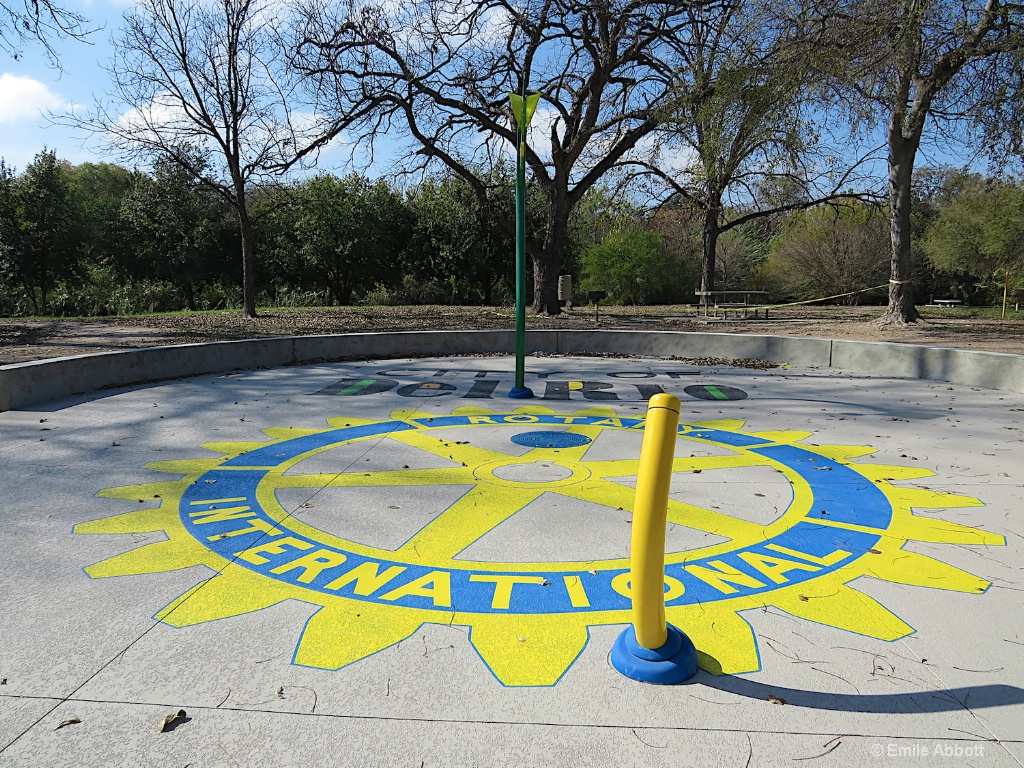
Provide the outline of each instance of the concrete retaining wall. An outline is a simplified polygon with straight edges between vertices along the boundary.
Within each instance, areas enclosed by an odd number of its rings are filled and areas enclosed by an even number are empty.
[[[272,338],[146,348],[37,361],[0,367],[0,412],[68,396],[153,381],[243,369],[265,368],[330,360],[437,356],[493,352],[514,354],[515,331],[451,331],[372,333]],[[870,372],[881,376],[919,378],[1024,393],[1024,356],[888,343],[847,341],[781,336],[675,332],[538,330],[527,332],[527,353],[609,353],[661,357],[755,358],[801,366]]]

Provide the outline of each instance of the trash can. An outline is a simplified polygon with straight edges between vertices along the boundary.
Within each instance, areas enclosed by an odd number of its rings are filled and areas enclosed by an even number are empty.
[[[566,306],[567,310],[572,308],[572,276],[567,274],[565,275],[560,275],[558,279],[558,301]]]

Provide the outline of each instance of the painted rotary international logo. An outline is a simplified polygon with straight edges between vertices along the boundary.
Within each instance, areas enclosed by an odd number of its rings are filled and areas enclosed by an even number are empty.
[[[397,410],[388,421],[331,418],[327,430],[266,429],[270,442],[206,444],[224,457],[154,463],[149,468],[184,475],[181,480],[109,489],[103,497],[161,501],[159,506],[77,525],[76,533],[132,533],[163,530],[169,537],[85,568],[93,578],[168,571],[204,563],[216,573],[155,614],[165,624],[182,627],[259,610],[292,598],[321,606],[308,623],[294,655],[295,664],[337,670],[413,635],[424,622],[470,626],[470,641],[494,675],[505,685],[551,685],[559,680],[587,644],[588,627],[629,622],[629,559],[541,562],[492,562],[467,558],[473,544],[546,494],[630,513],[638,458],[603,459],[592,453],[598,438],[643,430],[643,419],[620,417],[610,408],[592,408],[565,415],[539,406],[502,414],[468,406],[443,416]],[[698,649],[701,666],[713,673],[743,673],[760,669],[756,638],[741,611],[772,605],[793,615],[884,640],[896,640],[914,629],[848,582],[865,575],[905,584],[980,594],[990,585],[981,578],[902,547],[909,541],[1004,545],[1002,536],[915,514],[911,510],[981,505],[976,499],[892,484],[935,474],[924,469],[853,462],[874,451],[870,446],[806,446],[807,432],[743,432],[740,420],[681,423],[673,476],[677,484],[697,472],[722,473],[762,466],[783,474],[792,492],[786,511],[766,524],[672,497],[667,520],[718,539],[714,545],[666,554],[665,588],[667,620],[686,631]],[[439,486],[455,487],[460,496],[395,549],[379,548],[326,532],[300,519],[301,505],[287,510],[280,500],[295,488],[311,499],[326,489],[404,489]],[[303,473],[301,461],[328,461],[331,449],[373,445],[392,440],[442,466],[363,471],[340,465],[327,472]],[[389,515],[413,514],[390,504]],[[342,515],[359,516],[359,509],[342,509]]]

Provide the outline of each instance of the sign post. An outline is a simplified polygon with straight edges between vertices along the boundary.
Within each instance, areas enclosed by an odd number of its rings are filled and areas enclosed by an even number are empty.
[[[515,385],[509,393],[509,398],[526,399],[534,397],[533,391],[525,386],[525,306],[526,280],[525,165],[526,131],[539,101],[539,93],[527,94],[524,78],[522,95],[510,93],[510,99],[517,126],[516,206],[516,366]]]

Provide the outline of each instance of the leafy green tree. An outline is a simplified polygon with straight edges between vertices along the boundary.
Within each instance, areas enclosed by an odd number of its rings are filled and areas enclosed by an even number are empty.
[[[732,237],[719,248],[719,237],[752,221],[791,210],[814,207],[822,202],[854,196],[848,191],[857,162],[836,159],[848,153],[826,147],[811,99],[817,83],[813,67],[817,38],[815,31],[827,9],[819,2],[778,3],[761,0],[736,0],[722,4],[696,6],[690,10],[684,59],[669,120],[659,132],[661,153],[670,157],[635,162],[643,175],[661,181],[666,192],[698,213],[702,220],[701,304],[709,304],[718,276],[736,273],[739,238]],[[716,259],[726,254],[733,257],[726,269],[720,269]],[[787,189],[784,198],[763,193],[769,189]]]
[[[36,314],[44,314],[48,311],[50,293],[58,280],[71,277],[77,270],[81,253],[81,215],[67,177],[67,164],[58,160],[54,151],[44,150],[38,154],[14,183],[15,208],[17,227],[7,252],[5,273],[23,289]]]
[[[85,163],[68,169],[67,176],[71,192],[75,199],[77,209],[81,212],[82,242],[83,257],[92,263],[117,265],[127,261],[128,231],[122,216],[122,201],[142,175],[114,164],[104,163]]]
[[[614,231],[632,226],[641,226],[645,220],[645,213],[630,200],[629,196],[618,193],[609,185],[599,185],[588,190],[574,210],[570,218],[566,251],[562,272],[580,277],[582,266],[582,254],[589,248],[598,244]],[[575,285],[578,289],[581,284],[577,278]]]
[[[368,290],[378,283],[391,284],[400,279],[402,271],[401,255],[408,243],[411,230],[411,218],[403,200],[383,181],[372,182],[354,173],[342,179],[320,174],[299,188],[294,230],[299,246],[299,254],[308,269],[313,271],[328,288],[332,302],[339,304],[351,304],[355,293]]]
[[[922,142],[959,133],[987,118],[1002,129],[1019,137],[1020,60],[1024,47],[1024,9],[1017,3],[998,0],[901,0],[892,3],[875,0],[840,1],[828,18],[834,55],[820,60],[832,64],[831,75],[856,119],[885,130],[888,153],[888,191],[890,214],[890,295],[882,323],[903,324],[916,321],[920,317],[914,305],[912,231],[914,165]]]
[[[218,239],[222,207],[218,199],[189,172],[182,165],[165,158],[159,158],[154,165],[152,177],[140,177],[124,198],[120,212],[131,238],[133,259],[123,266],[137,279],[164,279],[178,288],[187,309],[198,310],[197,285],[217,271],[215,265],[220,251]]]
[[[583,255],[583,270],[582,291],[606,290],[611,301],[621,304],[635,305],[669,303],[675,299],[680,289],[677,277],[679,273],[671,255],[662,245],[662,238],[657,233],[638,226],[631,226],[611,232],[598,244],[587,249]]]
[[[921,244],[928,259],[935,268],[943,272],[969,272],[980,282],[1001,284],[1005,287],[1014,286],[1024,279],[1024,191],[1019,184],[995,179],[985,180],[975,177],[965,179],[959,193],[944,205],[926,231]]]
[[[675,266],[674,276],[680,287],[680,292],[675,301],[688,304],[694,300],[694,291],[699,290],[703,249],[703,218],[690,207],[668,204],[657,209],[648,217],[646,226],[661,236],[662,245],[672,256]]]
[[[129,7],[113,39],[115,55],[108,69],[115,104],[99,104],[91,114],[64,116],[59,122],[98,135],[128,159],[164,157],[173,161],[220,196],[234,211],[240,248],[244,312],[249,318],[256,315],[256,259],[254,225],[249,206],[251,190],[320,144],[326,131],[315,128],[319,118],[311,111],[299,117],[291,111],[293,103],[279,68],[283,55],[275,29],[280,22],[275,5],[257,0],[140,0]]]
[[[9,288],[13,282],[13,258],[15,245],[18,238],[18,215],[14,173],[0,157],[0,314],[11,314],[15,303],[14,297],[9,294]]]
[[[570,215],[588,191],[653,136],[670,114],[680,72],[686,71],[685,53],[691,45],[689,20],[696,6],[721,4],[713,1],[583,2],[576,0],[488,0],[457,4],[449,0],[372,4],[307,0],[294,36],[295,62],[318,101],[318,111],[332,116],[351,142],[370,144],[382,135],[404,134],[417,149],[414,159],[442,165],[466,180],[484,203],[488,193],[488,176],[508,153],[520,151],[508,94],[534,89],[541,95],[531,134],[522,150],[534,183],[543,196],[544,226],[539,238],[528,238],[527,249],[533,262],[535,313],[558,314],[557,284],[568,239]]]
[[[267,185],[254,190],[252,201],[256,247],[261,256],[261,277],[260,286],[273,304],[281,299],[304,291],[313,294],[326,291],[313,270],[307,267],[300,253],[300,245],[295,226],[296,216],[299,209],[301,183]]]
[[[502,283],[511,291],[514,285],[514,237],[498,224],[493,209],[511,205],[511,198],[502,200],[501,192],[513,192],[508,184],[504,189],[498,185],[490,192],[485,207],[470,185],[452,173],[439,178],[433,176],[409,191],[408,200],[415,223],[409,251],[409,266],[416,279],[441,281],[451,287],[452,301],[481,302],[486,305],[492,304],[495,290]],[[507,215],[507,210],[498,215]]]

